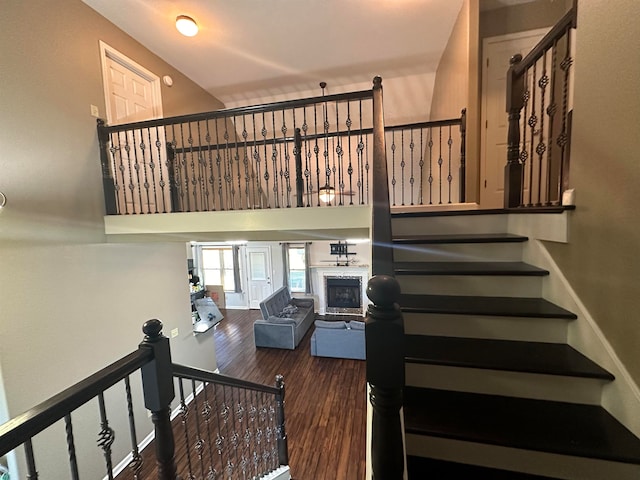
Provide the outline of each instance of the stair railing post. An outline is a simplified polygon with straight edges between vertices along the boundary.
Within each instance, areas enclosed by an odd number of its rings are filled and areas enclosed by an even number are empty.
[[[300,128],[295,128],[294,140],[295,146],[295,155],[296,177],[296,207],[304,207],[303,195],[304,191],[303,173],[302,164],[302,139],[301,132]]]
[[[276,428],[277,432],[277,437],[278,457],[280,465],[289,465],[288,450],[288,445],[285,427],[285,415],[284,411],[285,395],[284,377],[281,375],[276,375],[276,388],[280,391],[276,396],[276,414],[277,424]]]
[[[169,339],[162,334],[162,321],[153,319],[146,322],[143,326],[144,338],[138,347],[152,349],[155,358],[141,368],[145,407],[152,412],[152,418],[155,434],[155,446],[158,480],[175,480],[177,476],[177,470],[174,457],[175,449],[174,439],[170,420],[171,402],[175,396]]]
[[[394,277],[386,275],[376,275],[368,281],[367,295],[373,303],[368,308],[365,328],[366,344],[366,374],[369,387],[369,396],[373,411],[371,437],[372,480],[402,480],[404,472],[404,440],[402,426],[401,410],[403,402],[403,389],[405,381],[404,348],[404,335],[403,320],[398,303],[400,292],[400,286]]]
[[[166,146],[167,158],[167,162],[168,180],[170,196],[171,212],[180,212],[180,205],[178,178],[176,178],[176,157],[175,150],[171,142],[167,142]]]
[[[460,153],[459,182],[459,199],[460,203],[465,203],[466,199],[466,108],[461,110],[460,136],[461,135]]]
[[[516,54],[510,58],[510,67],[507,73],[506,84],[507,88],[506,109],[508,116],[507,162],[504,173],[505,177],[504,186],[504,208],[511,208],[520,206],[522,202],[524,176],[523,175],[523,167],[520,161],[520,123],[521,111],[524,105],[524,87],[525,77],[523,73],[518,74],[516,68],[522,60],[522,55]]]
[[[116,196],[115,183],[110,166],[110,160],[108,147],[109,141],[109,135],[107,131],[105,122],[101,119],[97,119],[97,127],[100,155],[103,183],[103,187],[105,203],[105,211],[107,215],[114,215],[118,214],[116,202]]]

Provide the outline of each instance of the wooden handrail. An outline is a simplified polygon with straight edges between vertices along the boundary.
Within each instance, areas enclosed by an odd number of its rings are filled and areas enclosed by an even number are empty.
[[[195,122],[210,119],[219,119],[242,115],[251,114],[302,107],[308,105],[318,104],[328,102],[340,102],[352,100],[372,98],[372,90],[364,90],[330,95],[283,101],[242,107],[237,107],[193,114],[184,115],[117,125],[104,126],[106,133],[118,132],[136,129],[170,125],[173,124]]]
[[[279,389],[275,387],[247,381],[240,379],[195,368],[178,364],[172,364],[172,370],[175,377],[204,382],[213,383],[224,386],[240,388],[262,392],[275,395],[280,393]]]

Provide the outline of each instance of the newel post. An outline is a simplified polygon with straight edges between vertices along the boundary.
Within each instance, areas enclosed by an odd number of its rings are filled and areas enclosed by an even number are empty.
[[[295,157],[296,177],[296,197],[297,201],[296,206],[299,207],[304,207],[303,195],[304,191],[303,173],[302,162],[302,139],[301,132],[300,128],[295,128],[294,139],[295,149],[294,153]]]
[[[507,89],[506,108],[508,116],[507,162],[504,173],[505,177],[504,186],[504,208],[511,208],[520,206],[522,201],[523,175],[523,169],[520,159],[520,113],[524,105],[524,83],[525,79],[523,74],[517,72],[517,67],[522,60],[522,55],[516,54],[510,58],[510,67],[507,73],[506,84]]]
[[[97,127],[100,155],[103,183],[103,187],[105,203],[105,210],[107,215],[113,215],[117,214],[115,183],[111,170],[108,146],[109,142],[109,135],[107,131],[105,122],[101,119],[97,119]]]
[[[175,395],[172,372],[172,364],[168,338],[162,334],[162,321],[153,319],[146,322],[143,326],[144,338],[139,347],[152,349],[155,358],[141,368],[145,404],[146,408],[152,412],[152,420],[154,424],[155,436],[155,448],[158,476],[158,480],[176,480],[177,472],[174,456],[175,447],[170,418],[170,404]]]
[[[403,389],[405,380],[403,319],[398,304],[401,289],[395,278],[387,275],[376,275],[368,281],[367,295],[373,303],[368,308],[365,330],[366,342],[367,381],[370,389],[370,401],[373,409],[371,450],[372,480],[402,480],[404,471],[404,445],[401,415],[401,409],[403,402]]]
[[[460,151],[459,184],[459,195],[461,203],[465,203],[466,199],[466,120],[467,116],[466,112],[466,108],[461,110],[460,129],[461,138]]]
[[[289,465],[288,450],[288,445],[285,427],[285,421],[284,404],[285,392],[284,377],[281,375],[276,375],[276,388],[280,391],[276,396],[276,415],[277,423],[276,427],[277,431],[277,442],[279,465]]]

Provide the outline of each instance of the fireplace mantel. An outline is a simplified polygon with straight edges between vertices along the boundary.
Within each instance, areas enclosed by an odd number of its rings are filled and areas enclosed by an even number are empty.
[[[370,303],[366,294],[366,287],[370,274],[370,269],[369,265],[356,264],[347,266],[325,265],[310,265],[312,286],[314,294],[318,297],[318,313],[323,316],[326,312],[326,297],[324,277],[329,276],[361,277],[362,291],[362,315],[364,316],[368,304]]]

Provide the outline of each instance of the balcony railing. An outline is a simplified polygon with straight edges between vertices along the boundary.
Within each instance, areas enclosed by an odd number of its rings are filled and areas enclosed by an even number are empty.
[[[331,95],[119,125],[108,126],[98,120],[106,213],[119,215],[355,205],[369,204],[371,200],[371,183],[373,131],[372,90]],[[390,176],[389,181],[393,205],[429,205],[464,201],[464,115],[458,119],[386,127]]]
[[[576,7],[574,6],[524,59],[519,54],[512,57],[507,77],[507,111],[509,118],[507,161],[505,169],[505,208],[558,206],[562,204],[562,196],[568,185],[572,111],[571,104],[571,92],[573,56],[572,52],[573,32],[576,27]]]

